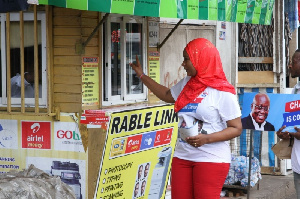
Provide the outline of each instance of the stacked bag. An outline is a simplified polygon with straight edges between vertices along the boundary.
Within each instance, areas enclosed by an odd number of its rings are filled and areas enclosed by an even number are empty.
[[[239,185],[243,187],[247,187],[248,185],[249,164],[249,157],[241,156],[234,156],[232,155],[230,167],[229,172],[227,176],[225,181],[225,185]],[[251,187],[255,186],[257,182],[261,179],[262,179],[260,171],[261,171],[260,164],[259,160],[255,157],[254,156],[251,160],[251,166],[250,185]]]

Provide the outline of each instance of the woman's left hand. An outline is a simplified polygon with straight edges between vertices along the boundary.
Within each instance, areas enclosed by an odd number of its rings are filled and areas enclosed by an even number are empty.
[[[233,119],[226,122],[227,124],[227,128],[226,128],[221,131],[208,134],[198,134],[197,136],[189,137],[186,140],[186,142],[195,147],[199,147],[205,144],[208,144],[216,142],[225,141],[232,139],[240,135],[242,131],[242,127],[241,118],[239,117],[234,119]],[[299,132],[300,134],[300,130],[299,128]]]
[[[207,143],[207,136],[209,135],[204,134],[200,134],[198,135],[186,138],[186,142],[193,146],[194,147],[199,147]]]

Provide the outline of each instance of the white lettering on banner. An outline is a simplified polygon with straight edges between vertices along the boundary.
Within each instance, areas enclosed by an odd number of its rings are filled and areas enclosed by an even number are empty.
[[[27,137],[27,141],[38,142],[43,142],[44,140],[43,141],[43,136],[34,135],[36,136],[31,135]]]
[[[131,140],[128,142],[128,146],[137,145],[139,144],[139,140],[134,140],[136,141]]]
[[[286,122],[289,122],[296,121],[300,120],[300,114],[295,115],[286,117]]]
[[[292,109],[292,110],[300,107],[299,101],[294,101],[296,102],[291,102],[290,105],[290,109]]]

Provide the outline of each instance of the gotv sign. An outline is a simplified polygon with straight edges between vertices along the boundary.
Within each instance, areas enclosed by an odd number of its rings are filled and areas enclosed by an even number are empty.
[[[81,135],[79,131],[78,124],[75,122],[54,122],[54,148],[55,150],[66,151],[71,151],[84,152],[84,149],[82,144]]]
[[[39,122],[35,121],[31,122],[27,121],[23,121],[21,122],[22,134],[22,148],[26,148],[45,149],[51,149],[51,123],[49,122]]]
[[[61,139],[65,139],[80,140],[81,138],[79,132],[68,130],[59,130],[56,132],[57,138]]]

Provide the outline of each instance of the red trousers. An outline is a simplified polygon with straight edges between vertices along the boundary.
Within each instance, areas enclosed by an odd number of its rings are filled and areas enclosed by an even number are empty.
[[[172,162],[171,173],[171,193],[172,199],[220,199],[220,194],[223,186],[230,167],[230,163],[221,163],[199,162],[193,162],[181,159],[174,157]]]

